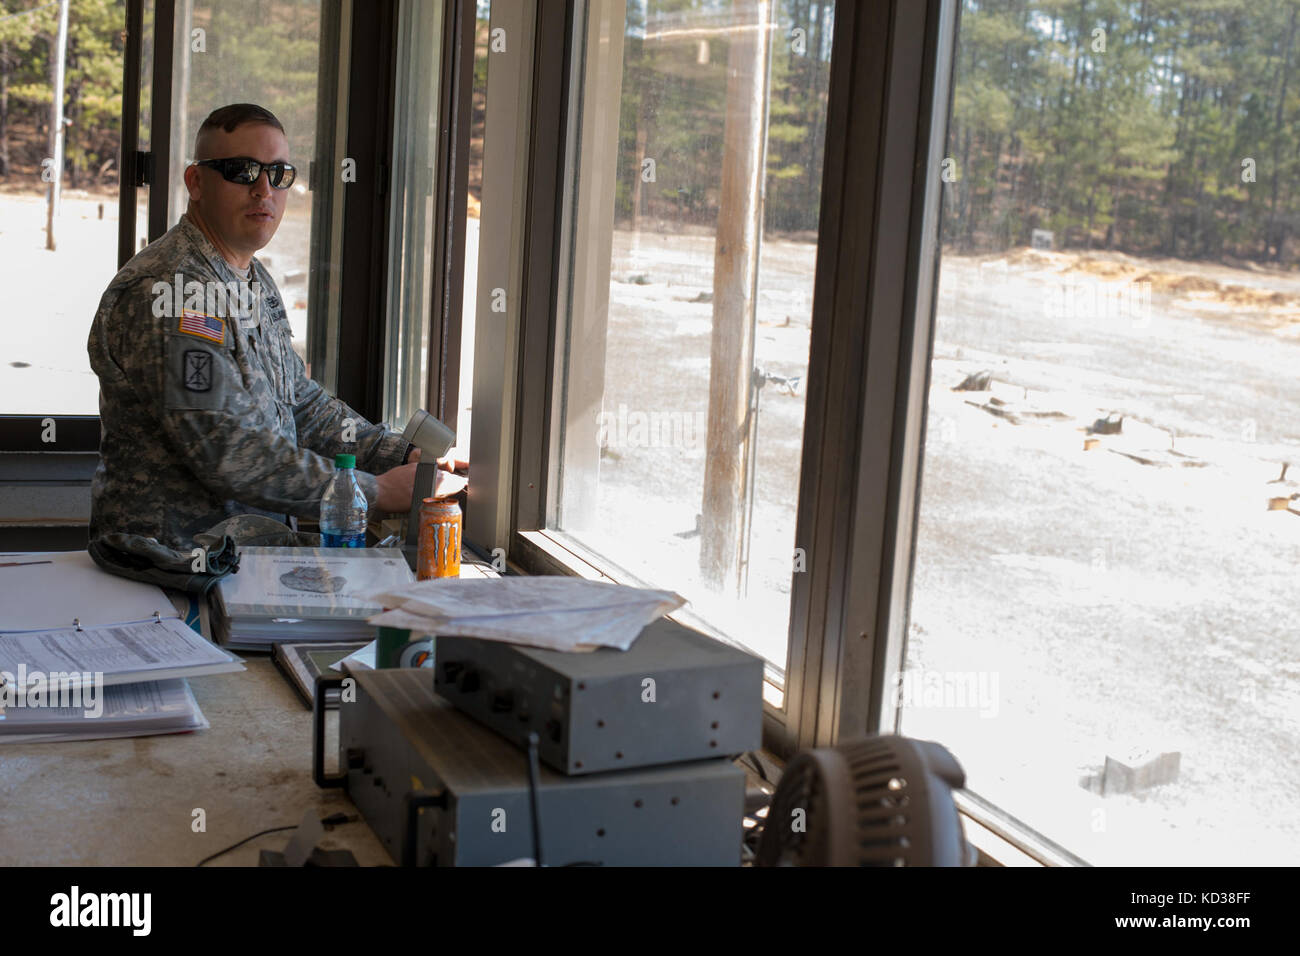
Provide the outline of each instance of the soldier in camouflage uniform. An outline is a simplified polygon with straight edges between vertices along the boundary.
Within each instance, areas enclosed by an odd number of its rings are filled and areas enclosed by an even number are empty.
[[[163,546],[189,552],[197,535],[233,515],[249,513],[318,518],[320,499],[334,472],[333,456],[341,451],[357,455],[357,479],[373,510],[402,511],[410,504],[415,454],[399,434],[367,421],[312,380],[294,349],[283,303],[271,275],[251,253],[271,240],[283,212],[288,184],[293,171],[265,165],[286,160],[288,142],[278,121],[261,107],[239,104],[214,112],[199,130],[195,156],[214,163],[186,169],[190,208],[177,225],[126,263],[103,295],[88,341],[91,365],[101,381],[101,460],[94,478],[90,537],[121,534],[155,538]],[[255,180],[252,166],[221,162],[232,157],[259,160]],[[239,290],[227,302],[208,290]]]

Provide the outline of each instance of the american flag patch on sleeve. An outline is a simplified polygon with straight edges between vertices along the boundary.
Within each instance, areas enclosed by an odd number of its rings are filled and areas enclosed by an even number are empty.
[[[192,311],[184,311],[179,323],[179,331],[215,342],[220,344],[224,342],[225,332],[224,322],[220,317]]]

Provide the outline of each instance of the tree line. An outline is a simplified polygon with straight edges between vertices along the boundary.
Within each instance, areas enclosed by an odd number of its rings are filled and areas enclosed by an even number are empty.
[[[120,141],[125,9],[124,0],[75,0],[70,10],[65,61],[65,171],[73,187],[106,180],[116,183],[116,159]],[[8,0],[0,3],[0,175],[11,181],[18,175],[38,175],[44,158],[52,156],[50,126],[59,7],[48,0]]]
[[[173,96],[177,96],[184,81],[188,140],[182,150],[188,157],[197,127],[210,111],[231,102],[254,101],[272,110],[285,126],[292,154],[304,173],[314,146],[319,59],[320,0],[227,0],[194,6],[188,35],[179,39],[173,77]],[[65,61],[65,178],[71,187],[90,185],[116,187],[121,133],[125,0],[71,0]],[[38,177],[43,159],[52,156],[50,128],[59,5],[45,0],[0,0],[0,176],[11,182],[20,177]],[[142,149],[148,149],[149,105],[153,39],[151,18],[146,14],[141,99]],[[177,3],[177,30],[182,28],[184,3]]]
[[[639,221],[641,217],[709,226],[716,223],[726,114],[728,35],[737,5],[753,6],[756,0],[633,0],[627,6],[620,108],[617,187],[614,216],[621,222]],[[764,216],[767,230],[815,233],[819,217],[834,0],[776,0],[772,7],[771,50]],[[652,170],[643,165],[648,158],[655,162]]]
[[[757,0],[633,0],[628,6],[622,85],[616,214],[622,220],[646,216],[708,225],[716,221],[726,94],[727,30],[736,3],[754,4]],[[256,99],[275,111],[286,125],[296,157],[311,154],[317,67],[314,44],[319,26],[319,0],[233,0],[196,10],[191,26],[204,29],[202,54],[186,50],[192,67],[188,80],[189,134],[210,108],[266,91]],[[834,0],[776,0],[770,77],[765,216],[769,229],[812,233],[818,222]],[[65,113],[68,120],[64,173],[70,185],[115,185],[120,132],[125,0],[72,0],[67,48]],[[49,150],[49,123],[58,5],[47,0],[0,0],[0,177],[34,176]],[[654,36],[676,24],[704,27],[704,39],[655,41]],[[146,24],[141,126],[147,134],[151,32]],[[641,162],[648,155],[658,162],[653,182],[642,183]],[[249,40],[248,23],[259,23],[256,43]],[[486,70],[486,59],[478,59],[475,80]],[[481,164],[481,145],[472,159]]]
[[[1053,230],[1057,245],[1199,259],[1243,258],[1293,264],[1299,251],[1294,242],[1300,222],[1300,191],[1294,188],[1300,168],[1300,79],[1297,75],[1297,1],[1290,0],[963,0],[954,72],[943,239],[963,251],[991,251],[1028,243],[1034,228]]]
[[[1246,258],[1293,264],[1299,252],[1300,223],[1300,78],[1297,71],[1300,0],[962,0],[946,154],[943,241],[965,252],[992,251],[1029,243],[1033,229],[1052,230],[1057,246],[1209,259]],[[627,7],[615,212],[621,222],[647,217],[708,225],[715,221],[726,101],[727,23],[733,0],[632,0]],[[812,234],[818,223],[835,0],[776,0],[770,80],[765,218],[769,230]],[[275,4],[246,0],[217,6],[194,22],[207,29],[207,55],[223,62],[195,66],[189,94],[197,116],[249,89],[266,90],[303,157],[314,122],[317,0]],[[65,112],[69,121],[65,172],[71,184],[115,182],[121,106],[124,0],[74,0],[69,23]],[[0,176],[37,170],[48,150],[51,79],[58,7],[47,0],[0,0]],[[262,29],[259,42],[242,42],[250,13]],[[682,23],[701,27],[684,40],[662,40]],[[656,159],[653,181],[642,175],[646,157]]]

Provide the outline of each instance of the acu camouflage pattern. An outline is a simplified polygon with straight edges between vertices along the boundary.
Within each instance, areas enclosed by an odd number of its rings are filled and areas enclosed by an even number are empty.
[[[374,509],[378,491],[374,475],[402,463],[407,447],[400,434],[370,423],[307,376],[304,364],[292,348],[290,327],[274,280],[255,257],[250,280],[237,275],[187,215],[161,238],[133,257],[112,281],[103,296],[88,339],[90,362],[100,381],[101,459],[92,484],[91,540],[110,533],[149,536],[168,548],[191,550],[195,535],[238,513],[318,518],[320,499],[334,472],[334,454],[356,454],[358,482]],[[236,284],[240,289],[258,280],[261,295],[247,318],[238,318],[238,308],[227,308],[224,329],[210,339],[182,331],[168,292],[167,316],[155,316],[155,282],[173,286],[179,273],[181,282]],[[354,420],[356,442],[343,442],[344,421]]]

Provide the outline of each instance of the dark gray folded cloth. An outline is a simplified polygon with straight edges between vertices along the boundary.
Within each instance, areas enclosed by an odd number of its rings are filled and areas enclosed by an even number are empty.
[[[262,515],[244,514],[225,519],[207,531],[194,535],[195,547],[203,549],[203,560],[196,563],[205,570],[195,571],[197,554],[167,547],[153,537],[117,532],[101,535],[89,543],[88,550],[92,558],[101,569],[126,578],[204,596],[218,580],[238,570],[240,546],[320,547],[320,535],[311,533],[297,532],[280,522]]]

